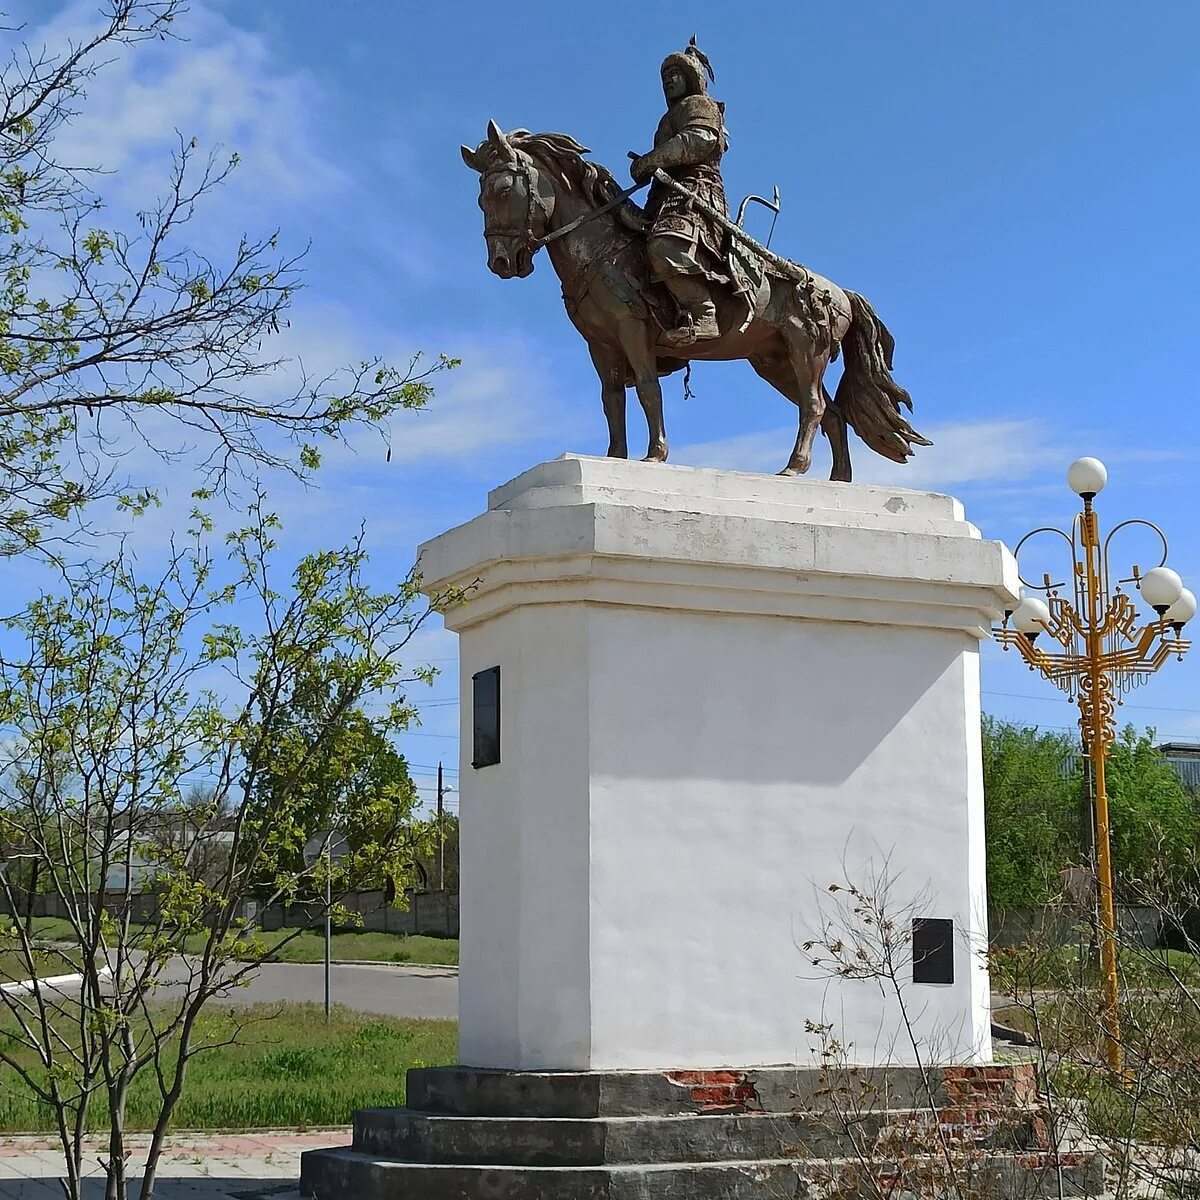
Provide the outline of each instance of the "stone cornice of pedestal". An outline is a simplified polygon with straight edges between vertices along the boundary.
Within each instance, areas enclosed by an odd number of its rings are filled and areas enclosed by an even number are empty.
[[[1015,560],[1001,543],[982,540],[954,498],[933,493],[570,456],[536,466],[490,494],[488,512],[420,547],[425,593],[434,597],[452,587],[467,590],[466,598],[444,614],[448,627],[458,630],[522,604],[587,602],[705,612],[740,613],[951,629],[982,639],[1003,608],[1018,596]]]

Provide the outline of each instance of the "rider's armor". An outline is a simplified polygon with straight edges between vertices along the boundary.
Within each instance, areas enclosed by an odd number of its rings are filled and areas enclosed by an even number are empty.
[[[651,187],[645,210],[650,223],[648,250],[652,278],[664,282],[680,309],[681,327],[663,332],[662,341],[678,346],[719,335],[709,284],[729,282],[724,263],[725,231],[681,194],[655,180]],[[672,71],[680,71],[687,83],[687,94],[671,103],[660,121],[654,139],[654,149],[640,160],[642,174],[658,168],[721,214],[728,213],[719,163],[727,145],[722,105],[707,94],[706,72],[712,76],[706,58],[691,45],[685,52],[668,55],[661,66],[663,80]]]

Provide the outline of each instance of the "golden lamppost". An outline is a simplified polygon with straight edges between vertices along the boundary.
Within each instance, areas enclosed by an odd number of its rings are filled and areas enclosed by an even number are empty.
[[[1198,603],[1174,571],[1165,566],[1168,546],[1161,529],[1146,520],[1134,519],[1118,523],[1102,540],[1093,501],[1108,481],[1105,466],[1095,458],[1080,458],[1068,470],[1068,483],[1084,503],[1068,532],[1052,527],[1036,528],[1019,541],[1015,553],[1039,533],[1061,536],[1070,547],[1072,579],[1055,583],[1047,573],[1039,585],[1020,578],[1026,590],[1044,592],[1046,600],[1027,594],[994,633],[1006,650],[1014,645],[1028,664],[1078,703],[1083,747],[1092,769],[1102,971],[1105,994],[1103,1018],[1107,1060],[1113,1072],[1124,1072],[1120,1037],[1114,891],[1105,767],[1107,754],[1116,732],[1116,708],[1129,690],[1143,683],[1173,655],[1181,659],[1190,644],[1180,636],[1185,623],[1195,615]],[[1114,535],[1133,526],[1147,527],[1158,537],[1162,553],[1158,564],[1144,573],[1134,564],[1126,577],[1111,578],[1109,552]],[[1141,625],[1126,584],[1135,587],[1156,616]],[[1035,644],[1044,633],[1051,642],[1049,649]]]

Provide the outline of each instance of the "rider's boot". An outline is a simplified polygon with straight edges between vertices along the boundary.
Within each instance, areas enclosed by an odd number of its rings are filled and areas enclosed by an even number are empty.
[[[703,281],[693,276],[676,275],[664,280],[679,308],[682,322],[677,328],[663,331],[659,340],[661,344],[678,347],[690,345],[697,341],[715,339],[721,335],[716,319],[716,309],[707,286]]]

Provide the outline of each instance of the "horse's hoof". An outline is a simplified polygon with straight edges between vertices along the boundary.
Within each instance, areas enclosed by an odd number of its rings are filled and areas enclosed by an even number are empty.
[[[607,456],[613,458],[624,459],[628,459],[628,451],[627,447],[620,447],[610,446],[607,451]]]
[[[788,476],[792,476],[806,474],[811,466],[811,458],[803,458],[795,458],[791,459],[785,468],[779,474]]]
[[[663,462],[667,461],[668,455],[668,450],[666,446],[660,447],[652,447],[643,458],[642,461],[647,462]]]

